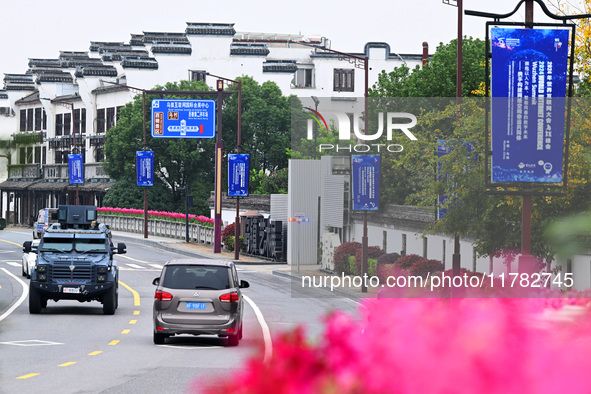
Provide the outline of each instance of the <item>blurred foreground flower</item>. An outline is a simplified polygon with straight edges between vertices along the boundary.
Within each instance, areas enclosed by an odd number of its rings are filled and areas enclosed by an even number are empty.
[[[549,393],[561,392],[589,393],[589,371],[591,367],[591,333],[587,306],[588,299],[575,301],[533,298],[529,299],[381,299],[367,301],[363,309],[364,319],[359,321],[339,312],[327,318],[323,339],[313,344],[308,342],[301,328],[274,339],[274,357],[264,364],[261,357],[254,358],[228,382],[195,382],[193,389],[200,392],[215,393],[469,393]],[[567,308],[577,308],[577,313],[560,313]]]

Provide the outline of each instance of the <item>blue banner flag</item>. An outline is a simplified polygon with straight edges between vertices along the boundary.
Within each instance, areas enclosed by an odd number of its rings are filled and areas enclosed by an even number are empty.
[[[154,151],[136,151],[136,158],[137,180],[137,186],[153,186],[154,176],[153,178],[154,170]]]
[[[563,158],[568,55],[569,49],[569,29],[560,29],[491,28],[491,72],[492,110],[491,129],[492,151],[492,182],[562,183],[563,179]]]
[[[352,162],[353,204],[353,210],[379,210],[379,203],[380,155],[352,155]]]
[[[69,180],[70,184],[83,184],[84,182],[83,154],[69,154],[68,156],[69,176]]]
[[[228,172],[229,170],[228,179],[229,183],[228,188],[228,196],[240,197],[244,197],[248,196],[248,187],[249,165],[249,154],[228,154]]]

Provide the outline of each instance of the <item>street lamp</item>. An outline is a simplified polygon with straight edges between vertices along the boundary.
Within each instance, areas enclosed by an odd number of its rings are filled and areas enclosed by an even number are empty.
[[[238,91],[237,134],[237,153],[240,154],[241,150],[241,123],[242,101],[242,82],[239,80],[235,80],[227,78],[212,74],[208,72],[203,72],[204,78],[208,75],[218,79],[218,81],[221,80],[237,84],[238,86]],[[239,202],[240,198],[236,196],[236,206],[235,227],[234,250],[234,259],[239,260],[240,243],[239,239],[240,231]]]
[[[75,120],[75,116],[74,103],[63,101],[58,99],[42,98],[40,96],[39,100],[48,100],[52,103],[61,104],[59,105],[67,106],[71,108],[71,134],[73,137],[73,153],[77,152],[76,136],[75,125],[74,126]],[[79,205],[79,191],[78,184],[76,184],[76,205]]]

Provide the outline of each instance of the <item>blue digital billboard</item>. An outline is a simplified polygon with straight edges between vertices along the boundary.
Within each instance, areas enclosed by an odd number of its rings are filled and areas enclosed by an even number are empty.
[[[83,154],[68,154],[69,180],[69,184],[83,184],[84,182]]]
[[[379,191],[380,169],[380,155],[353,155],[352,158],[353,210],[379,210]]]
[[[229,174],[228,179],[229,182],[228,187],[228,196],[233,197],[244,197],[248,196],[248,187],[249,165],[249,154],[228,154],[228,160],[229,164],[228,167]]]
[[[491,114],[492,172],[491,178],[493,182],[561,183],[563,179],[563,158],[568,55],[569,49],[569,29],[560,29],[491,28],[491,83],[492,103]]]
[[[136,151],[136,158],[137,180],[137,186],[153,186],[154,176],[153,178],[154,170],[154,151]]]
[[[153,138],[199,138],[210,139],[215,137],[216,103],[214,100],[194,100],[166,99],[153,99],[151,107],[151,133]]]

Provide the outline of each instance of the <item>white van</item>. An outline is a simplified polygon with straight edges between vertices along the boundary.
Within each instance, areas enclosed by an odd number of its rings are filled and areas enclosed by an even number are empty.
[[[41,238],[43,234],[47,229],[50,224],[57,222],[57,218],[52,220],[52,216],[57,216],[57,208],[45,208],[40,210],[39,211],[37,220],[33,225],[33,239]]]

